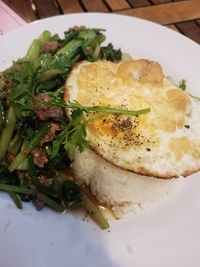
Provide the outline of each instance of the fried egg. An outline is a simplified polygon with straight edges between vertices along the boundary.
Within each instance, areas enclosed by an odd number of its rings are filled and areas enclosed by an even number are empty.
[[[159,63],[145,59],[135,60],[123,61],[116,63],[105,61],[90,62],[84,61],[76,65],[71,72],[65,84],[65,101],[78,101],[81,105],[92,106],[97,105],[130,110],[138,110],[150,108],[150,112],[136,116],[130,116],[119,114],[114,115],[96,114],[92,115],[97,117],[87,125],[87,137],[90,142],[90,149],[110,163],[124,170],[147,176],[166,179],[182,176],[187,176],[200,170],[200,123],[199,119],[200,109],[200,102],[173,83],[171,79],[165,76]]]

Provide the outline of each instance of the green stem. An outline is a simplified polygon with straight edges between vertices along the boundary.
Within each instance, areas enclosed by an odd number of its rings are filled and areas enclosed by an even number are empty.
[[[38,39],[34,39],[29,48],[25,57],[24,56],[24,61],[31,61],[29,62],[35,61],[36,58],[40,58],[39,57],[41,50],[41,49],[45,42],[46,42],[50,39],[51,35],[52,34],[48,31],[44,31],[39,37]]]
[[[12,106],[11,106],[8,111],[6,122],[6,126],[3,129],[0,138],[0,161],[2,161],[3,160],[5,156],[11,139],[13,134],[16,122],[16,117],[15,112]]]
[[[44,125],[34,136],[24,148],[23,151],[22,151],[19,153],[17,155],[11,163],[8,168],[9,171],[12,172],[20,166],[20,165],[27,157],[32,151],[35,147],[37,147],[49,128],[49,124],[48,123]]]
[[[84,108],[90,112],[101,112],[105,114],[119,114],[126,115],[135,116],[143,114],[150,112],[150,108],[148,108],[137,110],[130,110],[114,108],[99,106],[94,106],[90,107],[84,106]]]
[[[85,208],[88,212],[89,214],[93,219],[101,228],[102,229],[108,229],[110,227],[108,222],[99,209],[87,196],[84,192],[82,192],[82,196],[83,204]]]
[[[23,207],[22,203],[18,195],[14,192],[9,192],[9,194],[15,204],[18,209],[22,209]]]
[[[45,44],[49,39],[50,41],[51,35],[51,33],[50,32],[46,30],[47,31],[45,31],[40,35],[38,39],[39,39],[42,45]]]
[[[51,70],[47,70],[40,73],[38,73],[38,77],[37,78],[39,82],[43,82],[54,78],[59,74],[62,74],[62,71],[58,69],[49,69]]]
[[[86,113],[95,112],[101,112],[105,114],[118,114],[125,115],[136,116],[150,112],[150,108],[146,108],[137,110],[133,110],[123,109],[115,108],[107,106],[83,106],[78,103],[79,102],[72,103],[74,102],[65,104],[63,105],[67,108],[74,109],[72,110],[80,109],[86,112]]]
[[[28,158],[25,158],[22,162],[17,168],[17,170],[25,171],[28,170],[29,166]]]
[[[0,191],[12,192],[25,194],[28,195],[33,195],[35,194],[35,190],[33,189],[29,189],[25,187],[17,186],[13,185],[1,184],[0,182]]]
[[[36,188],[37,189],[42,192],[46,195],[47,195],[53,198],[59,198],[60,196],[60,194],[51,188],[49,188],[45,186],[35,179],[34,181],[33,179],[33,183]]]
[[[11,141],[8,148],[8,151],[14,155],[16,155],[19,151],[22,144],[21,132],[19,130]]]
[[[44,202],[50,207],[58,212],[64,212],[65,210],[65,208],[60,204],[59,204],[47,196],[41,193],[35,193],[37,192],[33,189],[30,189],[18,186],[4,184],[0,184],[0,191],[4,191],[12,194],[12,198],[13,196],[12,192],[13,193],[20,193],[28,195],[31,195],[36,197]],[[19,204],[20,203],[16,204],[19,205]]]
[[[197,100],[200,100],[200,97],[194,96],[190,94],[191,97]]]
[[[60,204],[59,204],[44,194],[40,193],[39,192],[36,196],[37,198],[41,200],[50,207],[56,211],[61,213],[65,211],[65,208]]]
[[[38,39],[34,39],[28,50],[26,55],[23,60],[26,61],[33,62],[35,69],[37,69],[38,68],[40,64],[40,60],[39,58],[42,47],[46,41],[47,42],[50,39],[51,35],[52,34],[48,31],[44,31],[40,36]]]
[[[57,51],[55,55],[56,56],[63,54],[65,54],[71,58],[76,54],[77,49],[81,46],[82,42],[83,41],[74,39],[70,41],[69,41],[66,45]]]
[[[6,119],[5,118],[5,112],[4,107],[2,101],[0,101],[0,132],[1,132],[3,127],[4,127]]]

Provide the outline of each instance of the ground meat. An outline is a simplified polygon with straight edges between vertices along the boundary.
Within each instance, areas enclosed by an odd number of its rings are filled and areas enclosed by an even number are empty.
[[[74,31],[87,29],[86,28],[84,25],[80,26],[75,25],[72,27],[68,28],[68,31]]]
[[[45,205],[45,203],[39,199],[37,199],[37,198],[33,200],[33,203],[37,210],[42,210]]]
[[[39,100],[44,102],[47,103],[49,102],[49,98],[48,94],[44,93],[39,93],[38,92],[37,97]]]
[[[60,47],[60,44],[56,41],[49,41],[45,43],[42,50],[43,52],[48,53],[48,52],[53,53]]]
[[[52,187],[53,183],[53,178],[49,178],[43,175],[39,175],[41,176],[38,176],[38,180],[44,185],[47,187]]]
[[[44,143],[50,142],[54,139],[55,133],[60,130],[60,128],[59,124],[55,123],[50,123],[50,127],[47,132],[46,134],[40,142],[41,147]]]
[[[34,109],[38,118],[43,121],[50,119],[62,117],[64,113],[63,114],[63,109],[55,108],[51,108],[44,105],[37,107],[39,106],[34,107]],[[38,92],[37,97],[40,101],[44,102],[44,104],[49,102],[49,96],[47,94],[43,93],[39,93]]]
[[[39,179],[40,183],[47,187],[51,188],[53,184],[53,178],[49,178],[43,175],[39,176],[38,177],[38,181]],[[33,203],[37,210],[41,210],[45,205],[45,203],[39,199],[37,198],[36,197],[33,201]]]
[[[12,153],[8,152],[6,157],[9,163],[10,162],[11,162],[15,157]]]
[[[39,167],[44,167],[44,166],[48,161],[48,159],[46,155],[42,149],[40,148],[36,148],[31,152],[33,156],[33,160],[34,164],[38,166]]]
[[[36,110],[36,114],[39,119],[43,121],[50,119],[62,117],[60,116],[63,116],[63,110],[55,108],[39,108]]]
[[[6,93],[4,92],[10,93],[12,89],[12,81],[3,75],[3,73],[0,73],[0,92],[2,93]]]

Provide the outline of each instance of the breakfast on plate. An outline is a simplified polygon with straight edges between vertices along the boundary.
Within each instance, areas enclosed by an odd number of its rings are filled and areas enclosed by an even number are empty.
[[[46,31],[33,41],[26,55],[14,62],[12,66],[0,74],[0,190],[8,193],[18,208],[23,208],[23,201],[31,201],[39,211],[46,205],[59,212],[78,206],[84,207],[92,218],[104,229],[109,227],[108,221],[99,209],[99,205],[103,205],[112,211],[115,217],[119,218],[130,210],[135,211],[139,208],[161,199],[175,190],[185,177],[200,170],[200,130],[198,126],[198,115],[200,111],[200,102],[198,98],[191,95],[185,90],[185,80],[178,85],[165,75],[159,63],[148,59],[133,59],[129,56],[123,57],[120,49],[115,49],[112,44],[102,46],[105,36],[102,29],[90,29],[83,27],[74,27],[66,31],[63,38]]]

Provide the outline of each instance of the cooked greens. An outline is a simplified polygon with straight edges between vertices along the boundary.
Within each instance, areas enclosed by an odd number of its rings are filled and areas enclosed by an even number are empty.
[[[64,33],[64,37],[60,38],[57,34],[53,35],[48,31],[43,32],[38,38],[33,41],[25,56],[13,62],[12,66],[0,74],[0,190],[8,192],[18,208],[22,208],[22,201],[32,201],[37,209],[42,209],[45,204],[57,211],[62,212],[68,207],[79,205],[83,206],[97,223],[104,229],[109,227],[108,223],[99,210],[78,185],[67,175],[63,175],[64,170],[69,166],[76,150],[82,151],[90,146],[86,136],[86,126],[89,121],[85,119],[85,114],[91,114],[90,118],[96,112],[103,114],[120,114],[136,116],[151,111],[147,109],[133,111],[113,108],[104,106],[83,106],[76,102],[65,103],[63,99],[64,89],[64,83],[74,64],[83,60],[93,61],[99,59],[117,61],[121,59],[121,50],[115,50],[112,44],[103,47],[101,43],[105,40],[104,29],[90,29],[83,27],[74,27]],[[70,120],[65,114],[66,109],[70,109],[71,115]]]

